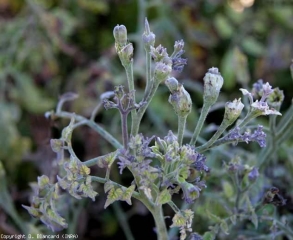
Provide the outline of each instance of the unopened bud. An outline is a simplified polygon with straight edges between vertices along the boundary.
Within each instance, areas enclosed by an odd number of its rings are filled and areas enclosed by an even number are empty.
[[[127,30],[125,26],[123,25],[118,25],[114,28],[113,33],[116,43],[120,45],[121,46],[123,46],[127,44]]]
[[[191,112],[192,106],[192,102],[191,98],[189,94],[181,84],[180,85],[178,88],[178,91],[173,92],[170,96],[169,98],[169,102],[173,107],[176,114],[181,117],[187,117],[187,115]]]
[[[132,43],[129,43],[120,50],[119,49],[118,54],[122,64],[124,67],[128,65],[132,62],[133,58],[133,54],[134,50]]]
[[[171,65],[168,65],[162,62],[157,62],[155,65],[154,76],[155,74],[155,81],[160,83],[166,80],[169,76],[172,70],[172,69]]]
[[[168,78],[165,82],[166,85],[169,89],[171,93],[173,93],[178,90],[179,84],[177,79],[173,77],[169,77],[171,78]]]
[[[225,106],[224,122],[225,120],[227,124],[227,125],[231,125],[240,115],[244,106],[243,102],[242,104],[240,97],[237,101],[236,99],[232,102],[227,102]]]
[[[283,91],[278,88],[274,88],[272,93],[268,96],[267,101],[268,105],[271,107],[275,108],[279,108],[281,105],[284,99],[284,95]]]
[[[204,101],[212,105],[213,104],[215,103],[219,95],[220,89],[222,88],[223,82],[223,78],[218,70],[218,68],[213,67],[209,69],[204,78]]]
[[[253,167],[251,171],[248,173],[248,177],[249,181],[253,182],[258,178],[259,174],[258,168]]]
[[[142,36],[143,44],[144,42],[145,48],[146,50],[150,50],[150,46],[154,46],[155,40],[155,35],[154,33],[150,31],[149,23],[148,22],[146,18],[145,21],[145,30]]]

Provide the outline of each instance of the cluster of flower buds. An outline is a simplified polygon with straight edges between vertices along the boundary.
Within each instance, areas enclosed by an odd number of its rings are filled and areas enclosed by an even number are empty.
[[[184,145],[180,148],[176,136],[170,130],[168,134],[164,139],[164,140],[158,137],[155,142],[155,146],[152,147],[152,151],[156,154],[156,158],[160,160],[161,164],[162,177],[161,185],[164,186],[170,187],[170,189],[179,186],[183,191],[183,197],[186,202],[190,203],[197,199],[201,190],[206,187],[203,181],[200,181],[200,173],[209,171],[208,167],[205,164],[205,156],[195,151],[194,147],[188,145]]]
[[[174,216],[172,220],[173,224],[169,227],[179,227],[180,231],[180,240],[182,240],[186,239],[187,235],[187,232],[192,232],[192,221],[194,216],[194,212],[192,210],[188,209],[185,210],[179,211],[174,215]]]
[[[61,188],[68,191],[68,193],[77,199],[81,199],[83,197],[88,197],[95,201],[95,198],[98,193],[94,191],[92,186],[91,183],[90,168],[89,168],[82,163],[77,157],[71,155],[70,160],[71,161],[66,161],[64,164],[64,169],[66,172],[66,176],[62,177],[57,176],[58,182]]]
[[[105,99],[103,100],[104,106],[106,110],[113,108],[117,108],[122,114],[126,114],[126,115],[131,111],[139,108],[145,104],[145,102],[141,102],[138,104],[135,103],[134,96],[134,92],[132,91],[128,93],[125,93],[124,88],[124,87],[120,85],[121,86],[116,86],[114,92],[114,99],[113,97],[114,102],[107,99]]]
[[[247,142],[245,143],[253,142],[257,142],[261,148],[266,146],[266,135],[263,131],[263,126],[259,125],[252,133],[248,131],[247,131],[242,134],[241,135],[240,128],[238,127],[236,127],[229,132],[225,137],[225,139],[230,140],[234,140],[236,145],[239,142]]]
[[[133,55],[134,49],[132,43],[128,43],[127,34],[127,30],[125,26],[123,25],[118,25],[114,28],[113,33],[115,40],[115,47],[121,62],[124,67],[125,67],[132,63],[133,59]]]
[[[258,81],[258,83],[254,85],[252,93],[245,89],[240,89],[244,95],[248,96],[250,102],[251,110],[251,114],[255,117],[257,117],[261,115],[281,115],[281,113],[273,108],[270,108],[268,104],[268,98],[270,98],[273,106],[275,105],[279,106],[283,100],[283,92],[277,89],[274,91],[269,83],[263,84],[262,85],[262,81]],[[253,101],[253,95],[256,96],[261,96],[260,100]],[[274,96],[271,99],[270,96],[275,92]]]

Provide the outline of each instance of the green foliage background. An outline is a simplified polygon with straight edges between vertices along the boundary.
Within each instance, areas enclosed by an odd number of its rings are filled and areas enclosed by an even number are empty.
[[[103,92],[112,90],[115,85],[126,84],[126,78],[115,52],[112,32],[114,25],[121,24],[127,26],[130,41],[135,43],[135,76],[138,96],[142,96],[144,84],[144,54],[139,43],[143,28],[144,17],[148,17],[152,31],[156,34],[156,45],[161,44],[172,49],[175,40],[184,39],[186,48],[185,58],[188,58],[188,66],[177,77],[192,95],[194,109],[188,119],[188,130],[193,131],[202,101],[202,79],[207,69],[213,66],[219,67],[225,81],[221,94],[219,108],[227,101],[241,97],[239,87],[251,87],[252,83],[261,78],[284,91],[286,99],[282,111],[290,105],[293,94],[292,81],[289,68],[293,54],[293,1],[275,1],[255,0],[250,7],[240,0],[208,0],[204,1],[174,0],[133,1],[129,0],[61,0],[0,0],[0,158],[6,172],[7,189],[10,193],[18,215],[24,221],[30,221],[30,217],[19,205],[28,202],[30,193],[29,182],[35,181],[38,175],[45,174],[53,177],[57,170],[52,161],[55,156],[49,145],[50,138],[59,137],[61,129],[68,123],[59,119],[49,120],[44,117],[44,112],[51,110],[55,107],[59,96],[66,92],[75,92],[79,94],[79,99],[65,106],[67,110],[88,116],[98,103],[99,97]],[[68,198],[64,200],[68,205],[68,218],[73,220],[68,232],[80,234],[85,239],[114,239],[121,230],[116,220],[115,209],[103,211],[104,195],[98,197],[94,205],[87,202],[77,203]],[[208,208],[219,216],[225,212],[221,207],[233,198],[232,188],[222,168],[222,162],[230,159],[233,154],[226,156],[214,152],[209,156],[208,164],[214,171],[208,179],[207,197],[197,203],[198,212],[195,218],[195,226],[201,234],[207,230],[207,225],[203,225],[202,219],[206,219],[203,209]],[[287,214],[292,221],[293,208],[292,201],[293,196],[292,177],[293,173],[292,142],[291,137],[262,173],[264,180],[259,183],[262,187],[272,185],[279,187],[283,192],[288,200],[287,206],[281,209],[279,214]],[[166,87],[161,86],[149,109],[140,130],[148,136],[154,135],[165,136],[169,128],[175,131],[177,127],[177,118],[168,102],[168,92]],[[113,149],[99,135],[86,128],[81,128],[74,133],[75,149],[80,158],[84,160],[107,153]],[[120,140],[120,123],[119,114],[115,111],[102,111],[95,119]],[[6,202],[2,201],[0,208],[0,233],[15,233],[21,231],[20,227],[5,209]],[[133,209],[125,209],[132,218],[142,216],[150,222],[146,227],[152,233],[152,220],[138,202]],[[207,120],[212,125],[203,133],[206,137],[221,120],[222,112],[216,109]],[[255,163],[258,147],[253,145],[250,149],[243,145],[247,154],[244,160],[249,164]],[[236,239],[232,230],[231,235],[220,236],[221,239]],[[234,229],[235,234],[247,225],[243,224]],[[113,172],[113,179],[118,178],[118,173]],[[78,216],[79,222],[74,221],[74,216]],[[126,176],[122,181],[131,181]],[[36,232],[45,230],[41,226]],[[99,169],[94,169],[94,173],[99,173]],[[32,222],[32,227],[40,224]],[[265,234],[268,230],[260,228]]]

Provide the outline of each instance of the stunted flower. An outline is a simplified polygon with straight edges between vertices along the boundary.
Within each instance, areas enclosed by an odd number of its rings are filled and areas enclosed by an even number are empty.
[[[281,113],[273,108],[270,108],[267,102],[267,100],[274,91],[269,83],[263,84],[261,79],[254,85],[253,92],[252,90],[253,94],[251,93],[247,90],[241,88],[240,91],[242,91],[243,95],[245,95],[249,97],[250,104],[252,108],[251,110],[251,114],[255,117],[262,115],[269,115],[273,114],[277,115],[281,115]],[[260,100],[253,101],[253,95],[262,96]]]
[[[228,140],[235,140],[236,145],[240,140],[240,142],[244,142],[248,143],[252,141],[254,141],[258,143],[260,147],[265,147],[266,145],[266,135],[263,131],[263,126],[259,125],[256,130],[253,131],[253,133],[247,132],[246,132],[242,134],[240,132],[240,127],[236,127],[229,132],[225,138]]]
[[[227,102],[225,106],[224,122],[225,120],[227,123],[227,124],[231,125],[240,115],[244,106],[243,102],[242,104],[240,97],[237,101],[236,99],[232,102]]]
[[[155,62],[159,62],[163,60],[165,58],[169,58],[169,56],[167,52],[167,49],[165,48],[161,45],[160,45],[155,48],[156,47],[151,46],[151,52],[150,50],[151,55]]]
[[[180,41],[176,41],[174,47],[174,51],[171,56],[172,62],[172,69],[176,71],[181,72],[186,64],[187,64],[187,59],[181,58],[181,56],[185,51],[183,50],[184,46],[184,41],[182,40],[178,40]]]

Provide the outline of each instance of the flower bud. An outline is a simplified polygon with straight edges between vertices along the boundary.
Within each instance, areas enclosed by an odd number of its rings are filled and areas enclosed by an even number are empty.
[[[172,94],[173,93],[178,90],[179,84],[177,79],[173,77],[168,78],[165,82],[165,84],[169,89]]]
[[[183,191],[184,196],[183,197],[186,202],[190,204],[191,203],[200,196],[200,191],[201,189],[197,186],[187,182],[183,182],[182,184],[181,182],[181,187]]]
[[[212,67],[212,68],[209,69],[204,78],[204,101],[212,105],[213,104],[215,103],[219,95],[220,90],[222,87],[223,83],[223,79],[220,73],[217,68]]]
[[[177,142],[177,138],[173,133],[171,130],[169,130],[168,135],[164,137],[164,139],[167,143],[169,145],[174,144],[172,143]]]
[[[231,125],[240,115],[244,106],[243,102],[242,104],[240,97],[237,101],[236,99],[232,102],[227,102],[225,106],[225,108],[224,121],[228,124],[226,125]]]
[[[251,171],[248,173],[248,177],[249,181],[253,182],[257,179],[259,175],[258,168],[253,167]]]
[[[115,40],[116,43],[121,46],[125,46],[127,43],[127,30],[125,26],[123,25],[118,25],[114,28],[113,33]]]
[[[162,62],[157,62],[155,65],[154,75],[155,77],[155,81],[160,83],[166,80],[169,76],[172,70],[172,67],[168,64],[166,64]]]
[[[267,102],[269,106],[275,108],[279,108],[281,105],[284,99],[284,95],[283,91],[278,88],[274,88],[272,93],[268,96]]]
[[[143,44],[144,42],[145,48],[146,50],[150,50],[150,46],[154,46],[155,40],[155,35],[154,33],[150,31],[149,23],[148,22],[146,18],[145,21],[145,30],[142,36]]]
[[[179,88],[179,90],[172,93],[169,98],[169,102],[173,107],[176,114],[181,117],[187,117],[187,115],[191,112],[192,106],[192,101],[189,94],[185,89],[181,83],[178,88]]]
[[[118,52],[119,57],[121,62],[124,67],[128,65],[132,62],[133,58],[133,54],[134,50],[132,43],[129,43],[120,50]]]

